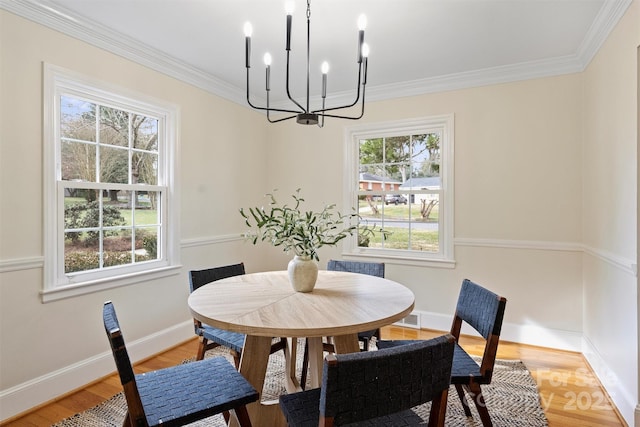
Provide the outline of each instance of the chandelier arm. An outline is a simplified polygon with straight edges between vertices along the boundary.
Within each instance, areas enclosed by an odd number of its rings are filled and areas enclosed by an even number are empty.
[[[253,108],[257,110],[261,110],[269,112],[270,111],[286,113],[293,113],[297,114],[305,111],[292,110],[286,109],[272,108],[268,107],[270,106],[264,107],[257,106],[252,103],[250,99],[249,80],[249,68],[247,68],[247,101],[249,105]]]
[[[299,103],[291,96],[290,91],[289,85],[289,81],[290,71],[289,73],[290,65],[290,51],[287,51],[286,77],[286,92],[289,99],[301,109],[301,112],[307,113],[308,111]]]
[[[360,100],[360,90],[362,79],[362,64],[359,65],[358,78],[357,90],[356,99],[352,103],[341,106],[326,108],[319,109],[317,110],[313,110],[312,113],[322,113],[326,111],[331,111],[340,109],[349,108],[355,106]],[[363,92],[364,96],[364,90],[366,83],[362,84]],[[364,72],[366,73],[366,67]],[[366,80],[366,74],[364,79]]]
[[[323,113],[319,115],[322,117],[323,123],[324,121],[324,117],[328,117],[335,118],[353,120],[357,120],[363,117],[364,116],[365,106],[365,92],[363,88],[362,101],[362,105],[361,112],[359,116],[346,116],[330,114],[325,114]],[[339,108],[347,108],[345,107],[336,107]]]
[[[297,114],[290,116],[278,119],[272,120],[269,116],[269,112],[267,112],[267,118],[270,123],[275,123],[288,120],[297,117]]]
[[[321,120],[318,121],[317,125],[319,128],[323,128],[324,127],[324,123],[325,119],[324,115],[320,115],[321,119]],[[325,103],[326,99],[323,95],[322,102],[323,110],[325,107]]]

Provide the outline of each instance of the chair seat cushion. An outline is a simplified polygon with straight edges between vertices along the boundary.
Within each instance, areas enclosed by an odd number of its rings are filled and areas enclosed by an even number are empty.
[[[241,353],[243,348],[246,336],[240,333],[225,330],[209,326],[203,324],[199,334],[209,340]]]
[[[455,342],[451,379],[451,384],[468,384],[471,377],[477,384],[484,384],[489,383],[481,376],[480,367],[476,361],[461,347]],[[417,342],[414,340],[380,340],[377,344],[378,349],[391,348]]]
[[[471,376],[475,382],[481,384],[486,383],[483,379],[480,372],[480,367],[476,361],[463,349],[456,343],[454,349],[454,359],[453,359],[451,383],[454,384],[468,384],[470,381]]]
[[[183,364],[160,370],[136,375],[136,382],[149,427],[160,425],[166,426],[181,425],[201,419],[207,416],[230,410],[240,405],[244,405],[258,400],[258,393],[236,370],[224,357],[215,357],[200,361]]]

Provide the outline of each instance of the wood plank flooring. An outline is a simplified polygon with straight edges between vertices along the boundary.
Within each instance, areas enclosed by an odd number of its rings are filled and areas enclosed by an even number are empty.
[[[581,354],[501,341],[498,351],[498,359],[521,359],[531,372],[538,384],[542,406],[549,421],[549,427],[579,426],[587,427],[626,426]],[[111,397],[122,390],[119,380],[114,374],[88,385],[84,388],[60,397],[54,401],[35,408],[27,413],[1,424],[2,427],[12,427],[49,426],[63,419],[90,408]],[[194,339],[135,365],[137,373],[175,365],[196,354],[198,340]],[[439,331],[420,330],[391,326],[382,329],[382,339],[424,339],[443,334]],[[460,344],[472,354],[481,354],[481,340],[473,337],[463,337]]]

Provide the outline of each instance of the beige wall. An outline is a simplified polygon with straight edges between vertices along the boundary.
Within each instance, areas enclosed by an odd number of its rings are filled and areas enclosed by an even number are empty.
[[[637,187],[638,167],[637,158],[638,140],[637,49],[640,44],[640,7],[637,1],[632,3],[625,16],[610,35],[584,73],[583,87],[584,99],[582,137],[583,141],[583,240],[586,250],[583,263],[585,355],[615,399],[618,407],[631,425],[634,409],[638,414],[638,282],[632,264],[637,262]]]
[[[244,260],[250,271],[284,268],[289,257],[265,246],[253,247],[226,237],[243,231],[237,208],[260,202],[263,193],[277,187],[284,196],[300,186],[311,204],[342,203],[344,143],[344,122],[329,120],[324,130],[285,123],[270,125],[258,114],[116,56],[0,10],[0,234],[0,420],[114,370],[100,321],[101,303],[109,298],[115,302],[135,359],[192,336],[187,306],[186,270]],[[636,293],[627,283],[636,279],[596,255],[602,254],[635,259],[635,193],[634,183],[637,175],[635,136],[628,123],[638,121],[625,90],[636,89],[627,71],[616,75],[618,67],[634,67],[625,48],[620,54],[617,45],[638,44],[638,5],[634,2],[617,30],[586,73],[369,103],[363,123],[455,113],[455,269],[427,268],[388,263],[387,276],[412,288],[425,327],[448,329],[461,280],[467,276],[508,297],[504,338],[564,348],[580,347],[583,333],[605,368],[619,375],[629,362],[637,372],[637,344],[616,321],[637,320]],[[42,60],[177,104],[181,112],[180,141],[182,272],[174,277],[41,305],[38,293],[42,285]],[[637,377],[619,382],[624,404],[637,402]],[[622,352],[611,352],[607,335],[613,328],[627,343]],[[322,248],[320,259],[343,256],[340,248]],[[583,254],[583,241],[596,256]],[[617,66],[607,70],[606,62],[613,61]],[[625,212],[625,199],[633,206]],[[612,144],[612,150],[597,151]]]
[[[114,367],[101,321],[101,305],[106,300],[114,300],[135,360],[194,336],[186,303],[188,292],[186,270],[245,260],[250,270],[266,268],[266,261],[252,254],[244,254],[245,243],[234,241],[224,243],[222,237],[241,230],[242,220],[236,209],[261,197],[265,190],[259,185],[268,171],[265,162],[265,126],[260,116],[245,108],[49,29],[0,10],[0,181],[0,399],[0,420],[113,371]],[[184,267],[179,274],[165,279],[117,288],[84,296],[42,304],[39,293],[43,278],[43,218],[42,65],[43,61],[178,105],[181,117],[179,132],[182,263]]]
[[[387,277],[398,280],[410,287],[417,296],[416,310],[445,315],[449,323],[462,278],[469,277],[505,295],[509,298],[506,321],[514,324],[536,326],[580,334],[582,326],[582,311],[580,303],[565,303],[580,299],[581,291],[581,144],[580,133],[582,96],[580,74],[385,101],[368,103],[365,118],[357,124],[451,113],[455,114],[455,237],[459,244],[455,247],[456,269],[425,268],[388,264]],[[333,120],[323,130],[286,124],[270,127],[269,175],[272,188],[293,190],[297,185],[320,202],[342,202],[344,145],[343,134],[345,123]],[[482,240],[488,247],[467,246],[470,239]],[[521,245],[523,249],[504,249],[504,244]],[[340,256],[339,250],[327,251],[331,256]],[[567,250],[549,250],[560,245]]]

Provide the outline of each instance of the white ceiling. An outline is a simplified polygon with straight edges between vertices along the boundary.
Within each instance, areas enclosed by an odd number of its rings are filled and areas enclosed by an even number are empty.
[[[320,62],[327,60],[331,67],[328,79],[329,100],[335,102],[353,98],[357,77],[357,17],[363,13],[369,18],[365,38],[370,47],[367,99],[381,99],[583,71],[632,0],[314,0],[311,5],[311,96],[318,96],[320,89]],[[246,103],[243,24],[249,20],[253,25],[251,82],[253,99],[264,98],[264,69],[261,58],[267,50],[273,55],[271,100],[282,100],[284,94],[285,34],[284,0],[0,0],[0,7],[94,44],[239,103]],[[303,99],[306,92],[306,2],[296,0],[293,18],[291,89],[293,95]]]

